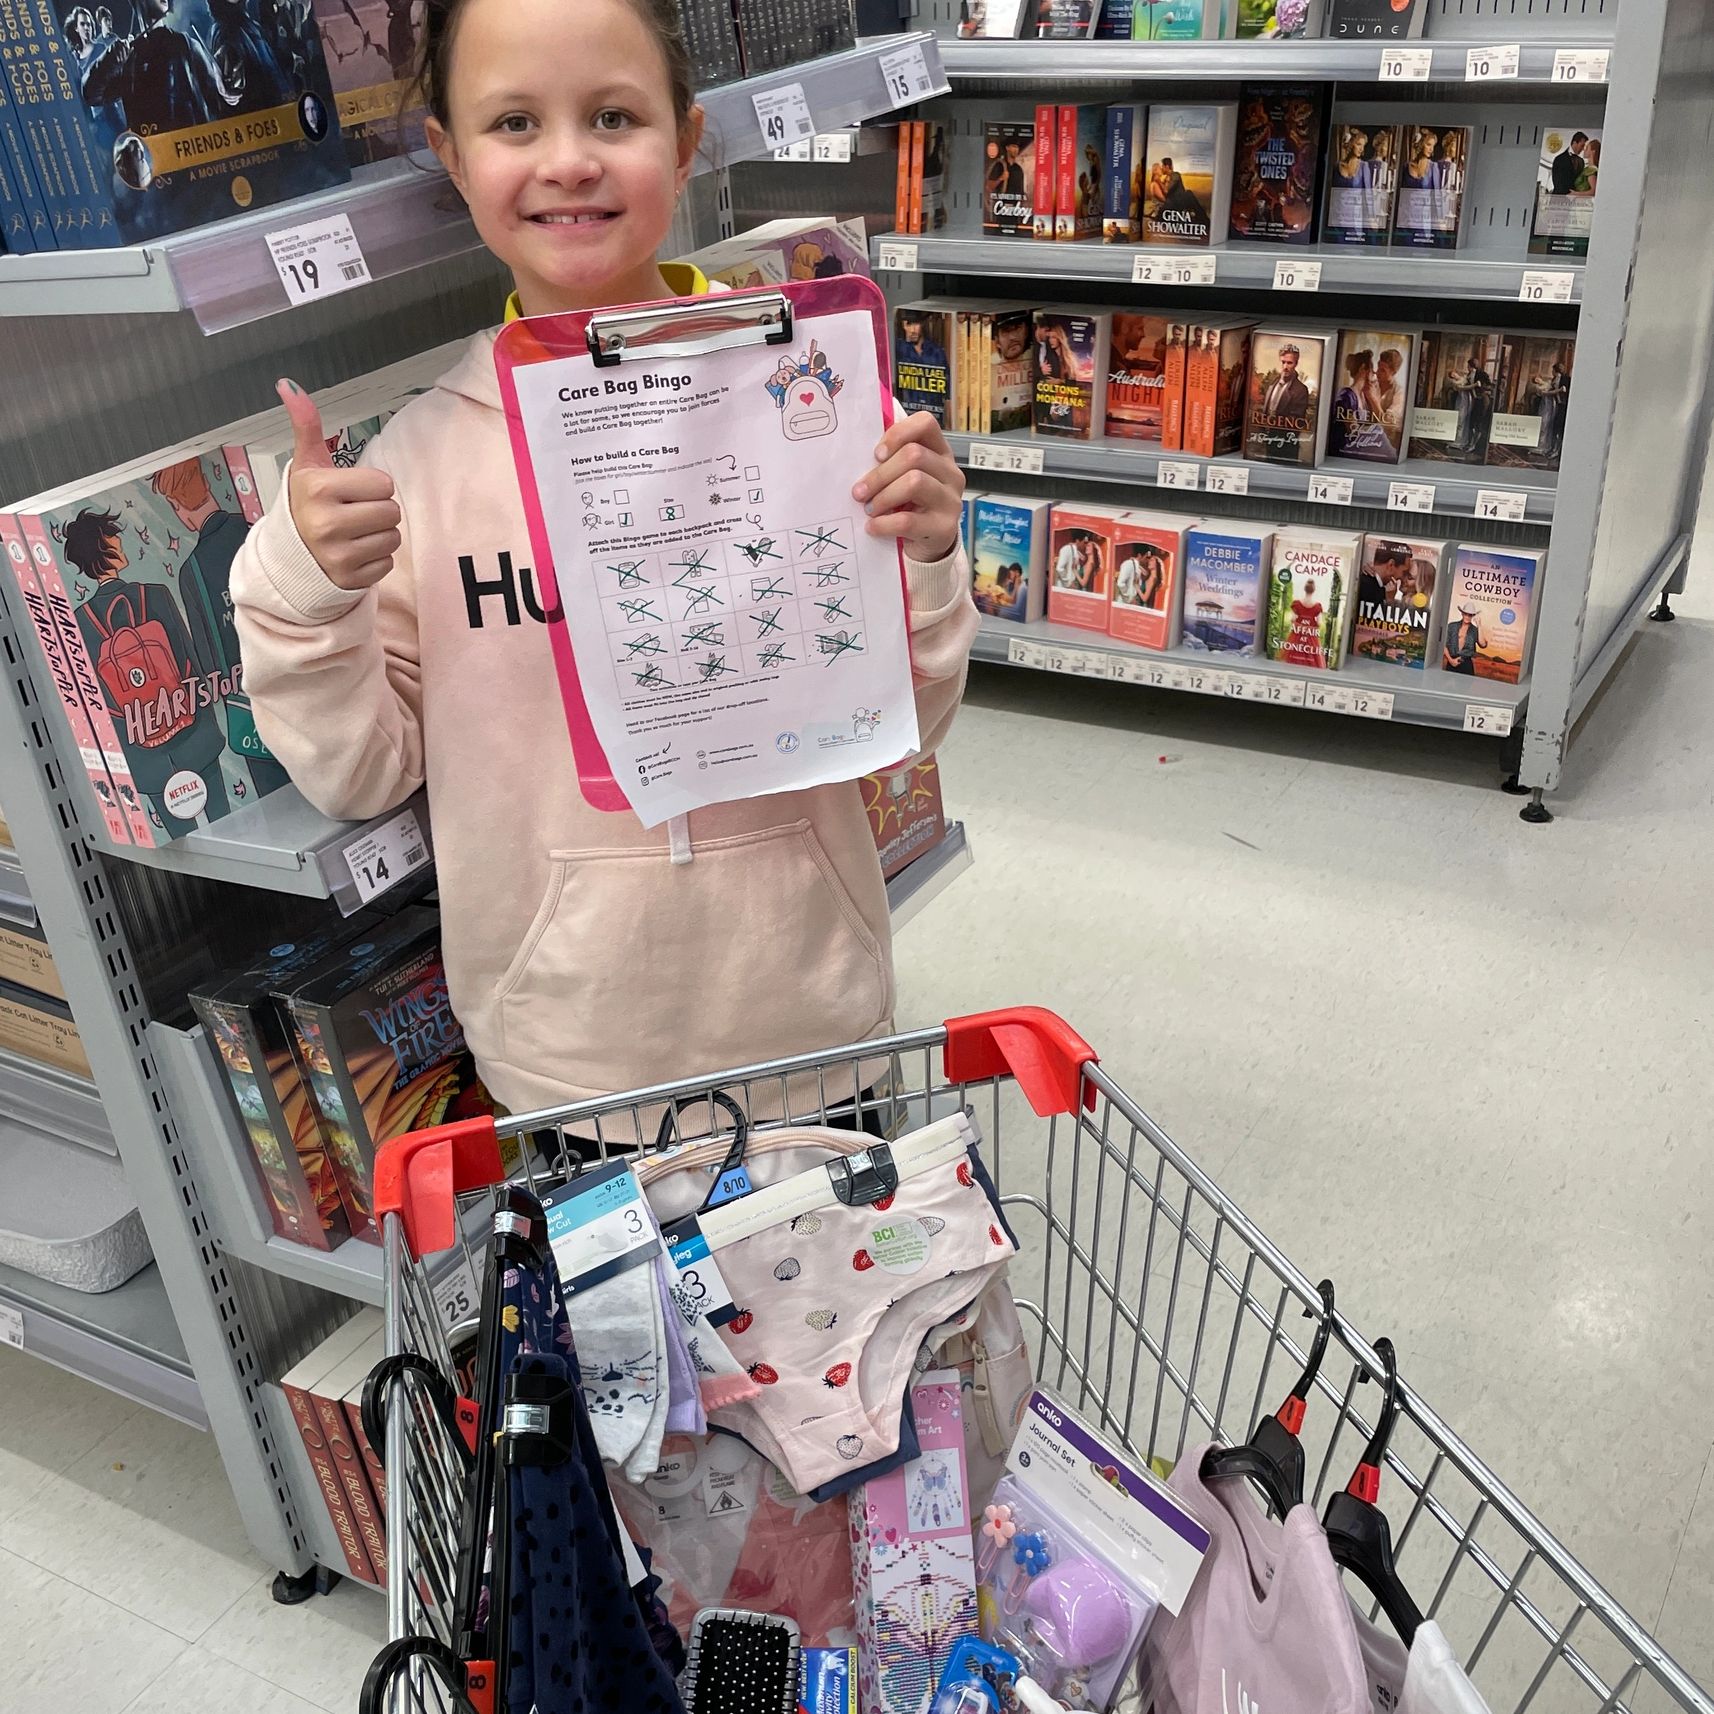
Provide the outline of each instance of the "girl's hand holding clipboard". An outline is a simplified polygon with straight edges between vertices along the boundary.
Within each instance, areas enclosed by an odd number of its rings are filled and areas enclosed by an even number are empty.
[[[958,545],[965,478],[953,458],[941,427],[929,412],[921,411],[897,418],[885,432],[875,452],[877,463],[852,489],[853,498],[865,504],[870,535],[899,537],[908,557],[919,562],[935,562],[948,556]]]

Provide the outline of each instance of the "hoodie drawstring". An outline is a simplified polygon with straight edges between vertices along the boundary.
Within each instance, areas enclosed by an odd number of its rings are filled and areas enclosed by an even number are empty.
[[[687,865],[694,861],[689,819],[687,814],[672,817],[668,822],[669,846],[672,865],[677,866]]]

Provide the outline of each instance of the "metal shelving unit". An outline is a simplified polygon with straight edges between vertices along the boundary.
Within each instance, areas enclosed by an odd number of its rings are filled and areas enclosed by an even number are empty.
[[[478,252],[481,243],[457,195],[429,156],[360,168],[349,184],[282,206],[270,207],[151,243],[117,249],[0,257],[0,315],[47,316],[191,312],[204,334],[219,333],[290,309],[266,236],[325,216],[347,214],[373,278],[380,281]],[[755,96],[799,85],[819,130],[828,132],[889,110],[894,104],[884,80],[880,56],[912,41],[920,45],[930,77],[943,88],[936,38],[925,32],[913,37],[873,38],[843,53],[703,91],[705,133],[697,171],[720,169],[773,152],[761,131]]]
[[[97,1088],[91,1081],[52,1066],[26,1059],[0,1048],[0,1115],[23,1122],[51,1135],[67,1139],[111,1156],[117,1152]]]
[[[31,926],[36,922],[36,913],[21,862],[14,851],[0,846],[0,920]]]
[[[1558,783],[1573,724],[1622,657],[1635,625],[1682,583],[1710,429],[1705,389],[1714,323],[1714,185],[1696,168],[1714,102],[1714,38],[1691,0],[1430,0],[1421,41],[1128,43],[956,40],[957,0],[919,0],[917,20],[938,32],[953,94],[929,109],[952,129],[950,225],[933,235],[874,237],[871,259],[895,299],[943,292],[1179,310],[1219,304],[1282,322],[1485,325],[1577,335],[1577,357],[1558,480],[1554,474],[1412,461],[1390,469],[1333,461],[1311,473],[1106,441],[1082,444],[1013,437],[952,437],[976,487],[1060,495],[1103,483],[1102,498],[1146,506],[1370,530],[1392,527],[1548,549],[1528,681],[1516,688],[1409,673],[1400,685],[1371,667],[1324,677],[1357,690],[1324,705],[1371,715],[1376,690],[1387,718],[1463,728],[1467,704],[1480,705],[1470,730],[1510,726],[1503,764],[1530,798],[1525,819],[1551,819],[1541,798]],[[1151,247],[984,237],[978,229],[983,120],[1031,117],[1035,102],[1064,85],[1066,99],[1115,99],[1226,98],[1247,78],[1330,82],[1334,110],[1359,121],[1418,114],[1473,126],[1469,237],[1457,251],[1432,254],[1229,243],[1215,247],[1213,285],[1131,284],[1138,258],[1194,254]],[[1603,162],[1588,257],[1581,263],[1526,254],[1540,137],[1550,124],[1600,126]],[[977,654],[1172,689],[1191,689],[1183,673],[1150,677],[1119,644],[1049,626],[1004,636],[987,625]],[[1290,704],[1318,689],[1311,678],[1270,663],[1219,664],[1221,693]],[[1318,291],[1274,289],[1277,262],[1320,261]],[[1570,273],[1566,302],[1523,299],[1525,272]],[[1470,50],[1518,46],[1516,78],[1485,77]],[[1428,50],[1419,80],[1382,72],[1388,48]],[[1393,508],[1393,482],[1434,484],[1431,512]],[[1309,498],[1311,476],[1350,476],[1349,503]],[[1524,494],[1521,520],[1481,503],[1491,489]]]

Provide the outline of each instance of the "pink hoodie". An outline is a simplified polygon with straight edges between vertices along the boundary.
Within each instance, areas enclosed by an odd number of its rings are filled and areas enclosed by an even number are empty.
[[[578,787],[498,391],[490,331],[476,335],[455,368],[392,419],[363,458],[393,475],[404,516],[402,548],[388,577],[359,595],[333,585],[304,546],[283,501],[249,534],[230,581],[259,732],[313,804],[332,817],[363,818],[383,812],[428,783],[451,996],[488,1085],[515,1112],[867,1038],[890,1028],[895,998],[888,910],[879,863],[856,782],[708,808],[690,816],[691,861],[672,861],[668,826],[646,832],[633,815],[590,809]],[[906,562],[922,750],[933,751],[952,724],[977,623],[963,550],[935,563]]]

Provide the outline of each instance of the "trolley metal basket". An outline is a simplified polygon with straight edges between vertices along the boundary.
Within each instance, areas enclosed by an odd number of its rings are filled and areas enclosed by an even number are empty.
[[[1242,1442],[1305,1364],[1304,1316],[1323,1314],[1319,1290],[1101,1068],[1095,1053],[1058,1017],[1024,1008],[507,1119],[449,1126],[397,1139],[382,1151],[375,1184],[385,1243],[387,1352],[428,1359],[395,1369],[386,1384],[385,1462],[391,1499],[387,1518],[389,1651],[410,1637],[448,1645],[464,1465],[444,1391],[430,1374],[453,1375],[436,1285],[450,1267],[479,1266],[484,1205],[503,1176],[497,1139],[532,1139],[516,1178],[532,1184],[546,1170],[568,1170],[562,1136],[594,1141],[604,1155],[651,1147],[660,1113],[678,1103],[680,1136],[716,1135],[723,1127],[722,1090],[762,1127],[786,1112],[799,1124],[880,1119],[890,1131],[969,1105],[1022,1251],[1010,1271],[1043,1386],[1138,1457],[1172,1461],[1201,1439]],[[1714,1704],[1408,1384],[1403,1382],[1378,1502],[1390,1517],[1400,1575],[1427,1616],[1436,1618],[1495,1714],[1675,1708],[1714,1714]],[[1359,1459],[1379,1390],[1361,1383],[1382,1368],[1371,1342],[1335,1312],[1331,1351],[1316,1380],[1302,1434],[1318,1513]],[[373,1703],[397,1714],[467,1708],[447,1685],[451,1673],[418,1655]]]

